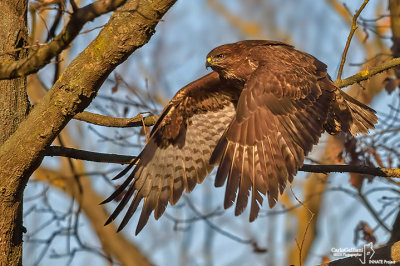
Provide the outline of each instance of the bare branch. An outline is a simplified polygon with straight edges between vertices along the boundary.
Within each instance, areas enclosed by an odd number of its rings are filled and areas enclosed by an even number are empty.
[[[400,210],[397,215],[393,224],[391,232],[391,236],[387,244],[395,243],[396,242],[400,241]]]
[[[302,261],[303,263],[302,257],[303,249],[304,245],[308,230],[310,226],[315,215],[303,202],[299,200],[293,191],[293,189],[291,185],[290,184],[290,189],[292,194],[298,203],[304,207],[308,212],[310,216],[310,218],[307,224],[302,238],[301,242],[300,244],[297,238],[295,238],[295,241],[299,251],[299,265],[302,266]]]
[[[105,199],[94,191],[90,179],[85,176],[80,177],[83,188],[81,192],[76,182],[74,177],[61,169],[56,171],[40,167],[34,173],[34,180],[47,182],[47,183],[71,196],[74,200],[78,201],[81,209],[83,210],[93,229],[97,233],[104,252],[108,255],[112,255],[123,265],[131,266],[146,265],[151,265],[147,258],[142,254],[138,248],[121,234],[116,234],[115,224],[105,227],[103,222],[107,219],[108,213],[104,206],[98,206],[99,202]],[[71,234],[75,233],[75,238],[79,238],[78,230],[71,230],[74,232],[67,232]],[[84,171],[84,169],[80,169],[80,171]]]
[[[64,147],[60,146],[50,146],[46,151],[45,156],[58,156],[71,158],[81,160],[96,162],[112,163],[123,164],[128,164],[131,160],[135,158],[134,156],[121,155],[115,154],[103,153],[86,151],[77,149]]]
[[[4,181],[2,185],[7,188],[7,193],[2,194],[3,201],[12,202],[21,211],[23,190],[33,172],[41,163],[48,147],[49,147],[59,133],[76,114],[81,112],[91,103],[105,79],[115,67],[125,61],[129,55],[148,42],[154,32],[155,27],[163,16],[177,0],[161,0],[157,1],[143,0],[129,0],[119,11],[113,14],[107,24],[93,41],[71,62],[57,81],[41,100],[29,113],[14,132],[0,147],[0,180]],[[7,244],[14,242],[16,249],[9,250],[10,256],[14,256],[22,246],[16,243],[22,243],[22,223],[15,223],[11,218],[6,222],[12,226],[16,225],[17,233],[9,236],[13,237]],[[19,212],[11,208],[12,216],[17,217]],[[12,205],[2,204],[8,208]],[[1,244],[7,243],[1,240]]]
[[[385,230],[390,233],[391,233],[391,231],[386,225],[380,218],[376,211],[374,209],[368,201],[366,197],[359,191],[358,190],[358,195],[361,200],[365,206],[375,219],[383,228]]]
[[[304,164],[300,171],[318,173],[331,173],[336,172],[345,173],[350,172],[370,175],[384,177],[400,177],[400,169],[396,168],[384,168],[363,166],[349,165],[314,165]]]
[[[130,163],[135,156],[113,154],[93,152],[58,146],[50,146],[45,153],[46,156],[60,156],[89,161],[98,162],[111,163],[126,164]],[[400,169],[396,168],[384,168],[363,166],[351,165],[315,165],[305,164],[298,170],[300,171],[316,173],[334,173],[338,172],[343,173],[347,173],[351,172],[355,173],[366,174],[374,176],[387,177],[396,177],[400,178]]]
[[[40,47],[26,58],[10,63],[4,63],[0,64],[0,79],[9,79],[23,76],[34,73],[50,62],[53,57],[61,53],[74,39],[78,35],[84,24],[104,14],[114,10],[126,2],[126,0],[100,0],[77,10],[74,12],[65,28],[50,42],[46,45]]]
[[[335,85],[340,88],[346,87],[353,84],[369,79],[371,77],[384,71],[400,65],[400,58],[394,58],[378,66],[370,68],[370,69],[363,70],[354,75],[342,80],[339,80],[341,79],[335,81]]]
[[[97,125],[111,127],[122,127],[120,128],[129,127],[139,127],[144,125],[147,126],[151,126],[155,124],[158,118],[158,116],[151,115],[143,118],[141,114],[140,114],[132,118],[119,118],[102,115],[84,111],[74,116],[74,119],[86,122]]]
[[[350,32],[347,39],[345,47],[343,52],[341,61],[337,77],[337,80],[340,80],[343,70],[344,65],[346,60],[346,57],[351,41],[355,31],[356,31],[357,27],[357,20],[360,14],[365,7],[369,0],[364,0],[363,4],[361,6],[354,16],[353,16],[351,28]]]

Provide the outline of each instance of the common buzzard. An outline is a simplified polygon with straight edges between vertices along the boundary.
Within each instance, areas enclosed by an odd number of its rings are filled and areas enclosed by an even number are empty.
[[[250,192],[250,222],[256,218],[263,201],[263,195],[267,195],[269,206],[274,207],[279,194],[283,192],[288,181],[292,182],[294,176],[303,163],[304,158],[318,141],[324,130],[333,135],[341,131],[353,135],[364,133],[373,128],[377,120],[374,110],[359,102],[336,87],[328,75],[325,64],[308,54],[295,50],[293,46],[274,41],[258,40],[249,40],[220,46],[212,50],[207,56],[206,65],[215,71],[189,84],[180,90],[167,105],[152,130],[150,139],[135,161],[114,178],[121,178],[134,168],[123,183],[104,203],[123,195],[121,201],[106,223],[113,221],[120,213],[125,206],[130,205],[117,231],[126,225],[144,198],[144,202],[136,231],[137,235],[146,224],[152,211],[157,220],[164,212],[168,203],[174,205],[180,198],[184,189],[188,193],[207,176],[217,164],[218,168],[215,180],[215,186],[222,186],[227,181],[224,204],[225,209],[229,207],[236,201],[235,215],[241,214],[247,205]]]

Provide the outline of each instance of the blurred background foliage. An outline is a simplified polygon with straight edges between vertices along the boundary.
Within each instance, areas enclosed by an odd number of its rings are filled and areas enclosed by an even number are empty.
[[[26,265],[49,265],[53,263],[69,265],[144,265],[150,262],[156,265],[277,265],[300,264],[313,265],[332,259],[331,247],[359,247],[372,241],[376,247],[387,242],[391,236],[392,225],[397,215],[400,199],[399,183],[393,179],[376,178],[354,174],[310,174],[299,172],[293,184],[293,190],[287,189],[274,209],[264,206],[258,219],[252,223],[248,223],[248,212],[236,218],[232,209],[222,210],[224,188],[214,188],[212,174],[189,195],[182,198],[176,206],[168,208],[165,215],[157,222],[152,219],[138,237],[133,236],[138,216],[120,233],[116,234],[115,225],[103,227],[107,214],[117,203],[104,206],[97,205],[119,185],[111,180],[124,166],[114,164],[86,162],[69,159],[47,157],[31,179],[25,192],[24,223],[28,230],[25,236],[24,261]],[[206,53],[218,45],[245,39],[269,39],[285,41],[327,63],[330,76],[336,77],[350,27],[352,17],[363,1],[313,0],[209,0],[183,1],[179,0],[160,22],[152,39],[111,74],[87,111],[115,117],[133,117],[140,113],[158,115],[175,92],[188,83],[208,73],[204,66]],[[393,71],[388,71],[346,90],[377,110],[380,123],[374,133],[354,139],[324,136],[305,163],[352,164],[386,167],[398,167],[399,93]],[[371,1],[359,17],[358,28],[350,47],[342,79],[391,58],[392,32],[388,1]],[[98,152],[136,155],[145,144],[147,129],[135,128],[116,129],[97,126],[74,120],[63,130],[55,144]],[[96,36],[109,17],[103,16],[86,25],[70,47],[37,74],[28,77],[30,101],[38,102],[64,69]],[[43,43],[59,32],[68,20],[69,1],[43,1],[30,1],[29,25],[32,43]],[[81,6],[90,1],[74,1]]]

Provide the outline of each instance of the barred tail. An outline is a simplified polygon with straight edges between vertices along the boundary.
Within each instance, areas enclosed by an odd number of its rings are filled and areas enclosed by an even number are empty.
[[[377,122],[377,118],[375,110],[358,101],[339,89],[334,90],[335,95],[335,99],[332,103],[331,110],[329,113],[327,121],[325,125],[325,129],[331,134],[335,134],[341,131],[349,133],[354,136],[360,133],[363,134],[369,132],[369,129],[374,129],[374,126]]]

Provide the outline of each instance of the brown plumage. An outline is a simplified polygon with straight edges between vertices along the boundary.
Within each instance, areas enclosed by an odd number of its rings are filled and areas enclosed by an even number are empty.
[[[180,198],[184,189],[188,193],[208,175],[215,165],[219,165],[214,185],[221,186],[227,181],[224,204],[226,209],[236,201],[235,215],[239,215],[247,207],[249,196],[251,201],[250,222],[256,218],[263,201],[263,195],[267,195],[270,208],[274,206],[278,197],[278,193],[282,193],[288,181],[292,181],[294,176],[303,163],[304,157],[318,141],[324,131],[333,134],[341,131],[352,134],[365,133],[372,129],[377,121],[375,111],[352,98],[336,87],[326,72],[326,65],[310,55],[296,50],[290,45],[273,41],[254,40],[238,42],[217,47],[207,55],[207,65],[215,71],[183,87],[173,98],[165,108],[153,129],[149,141],[136,160],[115,178],[120,178],[134,168],[122,185],[104,202],[108,202],[125,193],[121,201],[106,223],[113,221],[125,206],[130,205],[118,231],[125,226],[136,210],[140,202],[144,201],[136,232],[141,232],[153,210],[156,220],[162,215],[168,203],[174,205]]]

